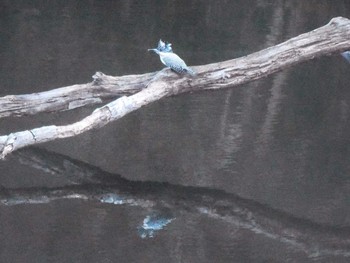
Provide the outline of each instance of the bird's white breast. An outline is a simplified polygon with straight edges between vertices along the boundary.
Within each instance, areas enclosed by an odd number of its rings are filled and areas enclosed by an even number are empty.
[[[169,66],[169,63],[174,64],[181,66],[186,66],[185,62],[177,55],[174,53],[163,52],[159,52],[160,58],[161,61],[164,65]]]

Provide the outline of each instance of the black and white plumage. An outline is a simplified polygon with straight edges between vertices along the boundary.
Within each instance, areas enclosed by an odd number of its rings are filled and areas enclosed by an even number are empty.
[[[180,74],[185,74],[187,73],[193,76],[195,73],[192,69],[187,66],[186,64],[177,54],[173,53],[171,46],[171,43],[164,43],[161,39],[158,44],[158,48],[154,49],[148,49],[148,51],[152,51],[159,55],[161,62],[165,65],[170,68],[174,71]]]
[[[172,47],[171,48],[172,44],[168,42],[164,42],[160,39],[158,43],[158,45],[157,49],[162,52],[173,52]]]

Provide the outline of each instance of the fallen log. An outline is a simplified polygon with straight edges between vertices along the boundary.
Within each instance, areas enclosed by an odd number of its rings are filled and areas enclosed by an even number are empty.
[[[192,67],[197,73],[196,77],[180,76],[167,69],[154,73],[116,77],[108,76],[98,72],[93,77],[93,82],[81,85],[76,85],[40,93],[25,95],[13,95],[0,98],[0,117],[15,116],[45,112],[68,110],[90,104],[102,103],[103,99],[123,96],[95,110],[92,114],[73,124],[58,126],[53,125],[12,133],[8,135],[0,136],[0,158],[4,158],[8,154],[18,149],[31,145],[74,136],[91,129],[101,127],[112,121],[119,119],[127,114],[162,98],[192,91],[211,90],[229,88],[262,78],[302,62],[328,54],[340,53],[350,48],[350,19],[338,17],[332,19],[327,25],[290,39],[282,43],[240,58],[196,67]]]

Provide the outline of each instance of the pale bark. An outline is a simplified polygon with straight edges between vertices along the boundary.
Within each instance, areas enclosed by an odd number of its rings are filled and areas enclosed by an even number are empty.
[[[333,19],[326,25],[310,32],[303,34],[277,45],[241,58],[200,66],[192,67],[197,73],[196,77],[180,76],[167,70],[156,73],[116,77],[108,76],[101,73],[94,74],[94,82],[83,85],[76,85],[40,93],[28,95],[13,95],[0,98],[0,117],[33,114],[45,111],[49,112],[77,108],[88,104],[99,103],[104,99],[116,96],[123,96],[94,111],[91,115],[73,124],[62,126],[47,126],[0,136],[0,159],[13,151],[26,146],[62,138],[74,136],[94,128],[101,127],[112,121],[119,119],[127,114],[162,98],[186,92],[204,90],[212,90],[232,87],[262,78],[291,66],[326,54],[339,53],[350,48],[350,19],[339,17]],[[128,97],[124,95],[134,94]]]

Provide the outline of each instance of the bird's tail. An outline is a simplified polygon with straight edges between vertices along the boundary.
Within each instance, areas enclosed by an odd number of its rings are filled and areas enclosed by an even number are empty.
[[[188,66],[185,70],[186,72],[192,76],[195,76],[196,74],[197,73],[190,68]]]

